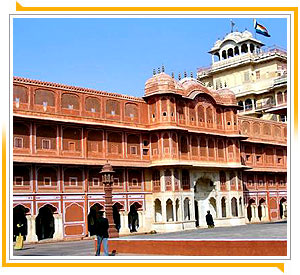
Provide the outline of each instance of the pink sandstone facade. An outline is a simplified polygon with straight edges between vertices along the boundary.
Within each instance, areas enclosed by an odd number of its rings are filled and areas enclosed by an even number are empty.
[[[147,232],[153,230],[163,232],[205,227],[205,212],[210,209],[217,226],[230,226],[253,222],[275,221],[286,218],[287,183],[287,124],[237,115],[239,108],[234,94],[228,89],[212,90],[193,78],[185,78],[179,81],[162,72],[153,76],[145,83],[145,97],[139,98],[53,83],[14,77],[13,106],[13,188],[14,228],[19,220],[26,224],[26,241],[35,241],[50,238],[58,239],[81,238],[91,235],[89,221],[95,209],[104,209],[104,191],[99,172],[108,159],[115,171],[113,189],[114,219],[120,234],[128,234],[132,231]]]

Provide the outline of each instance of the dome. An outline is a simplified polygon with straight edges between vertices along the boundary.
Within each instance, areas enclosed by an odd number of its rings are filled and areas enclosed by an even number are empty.
[[[145,94],[146,96],[151,95],[155,93],[176,93],[176,90],[181,88],[180,86],[175,79],[174,79],[169,75],[163,72],[158,74],[157,74],[152,77],[146,81],[145,86]]]

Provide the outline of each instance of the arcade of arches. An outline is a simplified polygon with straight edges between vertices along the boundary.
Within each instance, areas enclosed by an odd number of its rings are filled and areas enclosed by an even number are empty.
[[[152,230],[163,232],[189,229],[199,227],[206,227],[205,215],[209,209],[212,215],[216,226],[223,226],[245,224],[245,222],[262,222],[287,218],[287,207],[286,196],[276,197],[268,195],[262,196],[260,191],[255,194],[253,189],[251,198],[244,190],[252,187],[251,179],[244,187],[240,172],[222,170],[217,172],[196,170],[178,169],[157,169],[145,171],[146,181],[160,188],[151,194],[138,195],[135,200],[120,200],[122,192],[114,193],[113,218],[116,228],[121,235],[137,232],[148,232]],[[40,203],[35,215],[33,215],[30,206],[20,204],[16,204],[14,208],[14,237],[20,233],[25,237],[26,241],[38,241],[51,238],[58,239],[79,236],[95,236],[94,221],[97,211],[105,210],[103,195],[93,195],[89,197],[94,201],[89,202],[89,208],[85,210],[85,204],[78,201],[65,201],[63,205],[63,212],[60,203]],[[17,229],[17,224],[23,224],[22,229]],[[273,184],[268,177],[269,183]],[[72,198],[71,194],[68,198]]]

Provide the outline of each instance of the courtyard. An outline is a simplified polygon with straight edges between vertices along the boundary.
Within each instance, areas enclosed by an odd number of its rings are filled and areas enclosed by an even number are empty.
[[[188,243],[195,245],[195,242],[199,247],[199,242],[203,241],[204,242],[210,241],[214,242],[212,249],[215,249],[215,255],[219,255],[218,241],[219,242],[226,245],[226,241],[230,241],[234,240],[238,243],[242,243],[248,241],[255,243],[256,245],[267,241],[272,245],[270,242],[274,241],[275,248],[277,241],[286,241],[287,237],[287,222],[272,222],[274,223],[252,224],[230,227],[220,227],[212,229],[198,229],[167,233],[147,234],[138,234],[121,237],[113,241],[114,243],[110,247],[109,251],[119,246],[116,244],[121,243],[132,244],[132,252],[119,252],[118,247],[117,250],[116,256],[144,256],[149,254],[158,256],[164,253],[141,253],[141,250],[137,250],[135,249],[137,245],[141,246],[144,244],[138,241],[147,241],[155,249],[159,251],[157,244],[163,241],[175,241],[174,244],[180,244],[181,241],[191,241]],[[24,249],[22,250],[14,250],[14,256],[94,256],[94,240],[88,239],[89,240],[55,242],[43,241],[37,244],[25,244]],[[113,242],[110,239],[110,244]]]

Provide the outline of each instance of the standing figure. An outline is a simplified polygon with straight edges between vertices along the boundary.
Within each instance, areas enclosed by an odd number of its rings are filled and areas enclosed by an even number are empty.
[[[17,224],[18,234],[16,238],[16,242],[14,248],[16,250],[24,249],[23,248],[24,242],[24,238],[22,234],[23,234],[24,228],[24,224],[19,223]]]
[[[97,238],[97,249],[95,257],[96,256],[100,256],[101,243],[103,243],[104,255],[105,256],[109,256],[108,249],[108,236],[109,238],[108,232],[109,226],[108,219],[104,218],[103,215],[104,211],[100,211],[96,213],[95,226],[95,231]]]
[[[208,226],[208,228],[214,228],[214,223],[212,215],[211,216],[209,209],[207,212],[206,218],[206,222]]]

